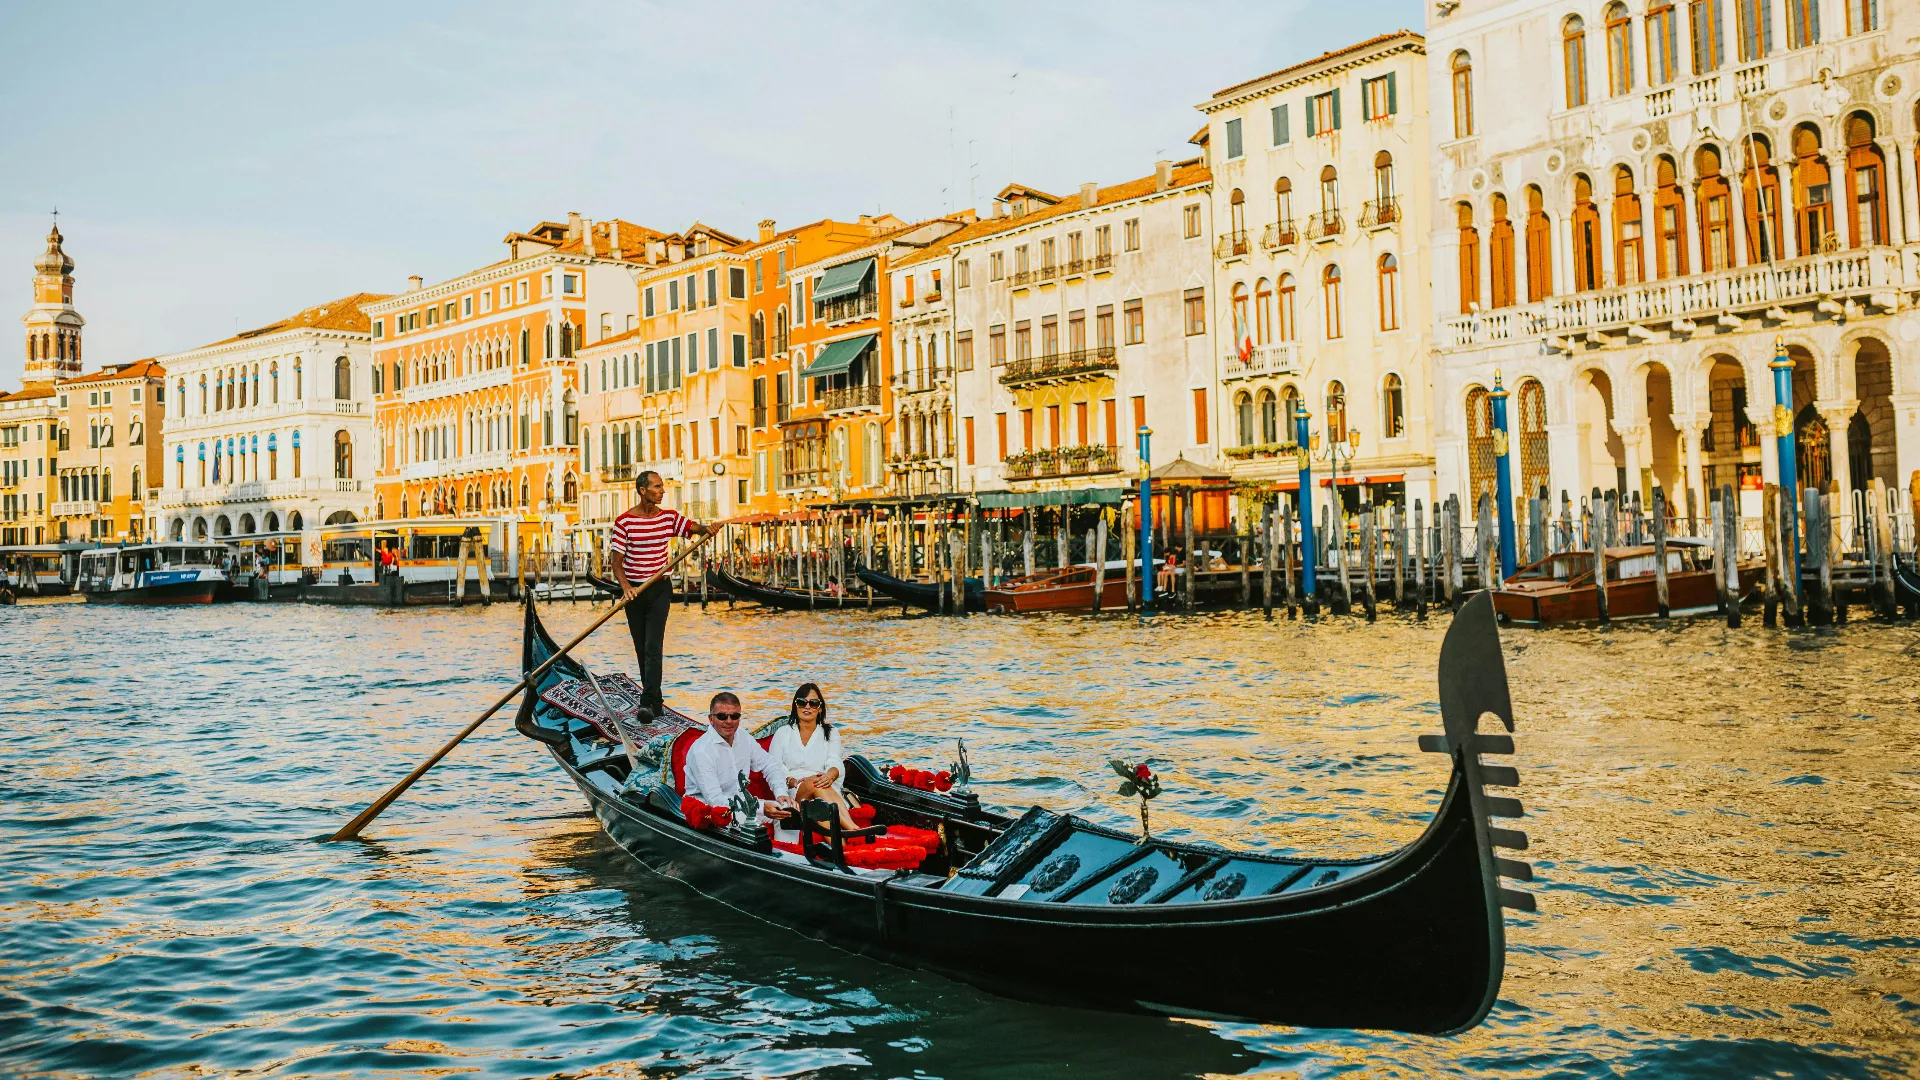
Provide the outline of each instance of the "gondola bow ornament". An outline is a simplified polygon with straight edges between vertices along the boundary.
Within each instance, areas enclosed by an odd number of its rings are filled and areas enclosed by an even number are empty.
[[[1131,797],[1137,794],[1140,799],[1140,813],[1143,837],[1150,837],[1148,801],[1162,792],[1159,778],[1146,763],[1136,764],[1116,759],[1110,759],[1109,765],[1123,779],[1117,793],[1124,797]]]

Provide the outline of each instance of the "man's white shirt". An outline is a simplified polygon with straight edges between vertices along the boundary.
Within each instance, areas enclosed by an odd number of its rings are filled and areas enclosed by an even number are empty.
[[[785,789],[785,771],[746,730],[737,730],[731,745],[710,727],[689,750],[685,765],[685,793],[709,805],[727,805],[741,793],[740,774],[761,773],[772,791],[782,793]]]

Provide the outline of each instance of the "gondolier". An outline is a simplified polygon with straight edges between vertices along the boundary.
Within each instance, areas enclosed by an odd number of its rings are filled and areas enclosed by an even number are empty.
[[[662,651],[665,627],[671,607],[672,590],[667,587],[654,588],[635,598],[641,584],[662,571],[668,563],[668,542],[672,537],[707,536],[712,529],[660,504],[666,489],[658,471],[646,470],[636,478],[638,503],[617,517],[611,531],[610,547],[619,557],[612,560],[613,574],[628,602],[626,615],[641,673],[643,704],[657,715],[663,707],[662,682]]]

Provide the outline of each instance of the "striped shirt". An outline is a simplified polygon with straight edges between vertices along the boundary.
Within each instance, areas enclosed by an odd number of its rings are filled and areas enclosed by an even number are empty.
[[[610,545],[613,551],[621,555],[625,575],[629,584],[636,586],[664,570],[668,562],[668,540],[673,537],[685,537],[690,535],[693,523],[676,510],[662,508],[652,517],[642,517],[632,510],[620,514],[613,524]]]

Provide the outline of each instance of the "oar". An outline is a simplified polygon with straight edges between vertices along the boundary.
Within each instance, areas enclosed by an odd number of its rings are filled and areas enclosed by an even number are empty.
[[[722,530],[716,529],[698,542],[685,548],[664,568],[641,584],[631,596],[622,599],[548,659],[523,677],[517,684],[402,780],[329,838],[329,842],[351,839],[484,722],[513,700],[551,667],[630,602],[664,578],[681,562],[712,540]]]

